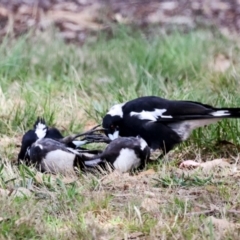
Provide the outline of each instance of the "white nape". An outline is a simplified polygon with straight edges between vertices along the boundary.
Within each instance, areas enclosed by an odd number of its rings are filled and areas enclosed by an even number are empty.
[[[60,173],[64,174],[65,173],[69,173],[74,171],[73,167],[75,156],[75,154],[71,153],[58,149],[48,153],[41,163],[41,168],[46,171],[48,171],[52,173]]]
[[[164,115],[162,114],[168,110],[164,109],[156,109],[153,111],[146,111],[144,110],[140,112],[132,112],[131,111],[130,116],[135,116],[142,120],[149,120],[154,121],[158,120],[159,117],[164,118],[172,118],[172,116],[168,115]]]
[[[228,110],[220,110],[216,111],[209,114],[216,117],[226,116],[229,116],[230,114]]]
[[[113,164],[114,168],[118,170],[123,173],[131,170],[140,166],[140,160],[136,155],[134,150],[125,148],[121,150],[118,157]]]
[[[111,107],[109,111],[106,113],[112,116],[118,116],[122,118],[123,117],[123,113],[122,108],[125,104],[126,103],[120,103],[122,104],[117,104]]]
[[[109,139],[112,140],[113,140],[119,137],[119,131],[116,131],[112,134],[108,134]]]
[[[39,123],[36,125],[35,132],[36,134],[39,139],[41,139],[45,137],[47,130],[47,126],[45,124]]]

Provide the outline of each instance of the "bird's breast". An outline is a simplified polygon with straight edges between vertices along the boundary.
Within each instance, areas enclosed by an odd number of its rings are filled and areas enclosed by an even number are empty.
[[[113,164],[114,168],[122,172],[127,172],[131,170],[140,166],[141,162],[140,158],[138,157],[137,156],[134,150],[126,148],[122,149],[121,150],[119,153],[119,155],[116,159]]]
[[[73,172],[73,167],[75,156],[75,154],[63,151],[59,149],[50,152],[46,154],[41,163],[41,167],[43,171],[46,171],[54,173],[68,173]]]

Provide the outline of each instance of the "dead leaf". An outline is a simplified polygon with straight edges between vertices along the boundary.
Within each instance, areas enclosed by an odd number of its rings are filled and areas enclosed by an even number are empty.
[[[193,160],[187,160],[181,163],[179,167],[182,168],[195,168],[200,167],[205,171],[209,171],[217,167],[225,168],[230,167],[231,167],[231,165],[228,161],[228,159],[224,159],[225,158],[221,159],[213,159],[215,160],[199,163]]]
[[[114,17],[115,17],[115,19],[118,23],[125,24],[129,24],[131,22],[129,18],[121,16],[123,15],[119,13],[116,13]]]
[[[211,216],[206,219],[206,223],[208,224],[212,223],[213,225],[216,229],[218,231],[221,233],[226,232],[224,231],[234,229],[236,228],[240,228],[240,224],[237,224],[229,222],[227,219],[218,219],[212,216]]]
[[[181,168],[195,168],[200,166],[202,164],[200,163],[199,163],[193,160],[185,160],[187,161],[183,161],[179,166]]]
[[[52,20],[55,21],[66,21],[71,22],[80,26],[83,28],[95,30],[101,30],[103,27],[103,25],[96,22],[95,19],[96,15],[90,11],[80,12],[71,12],[59,10],[55,10],[51,11],[48,11],[47,17]]]
[[[114,182],[121,179],[122,180],[125,178],[122,176],[126,174],[123,174],[118,171],[114,171],[109,174],[105,176],[100,180],[102,183],[103,184],[108,184],[112,182]]]
[[[2,7],[0,7],[0,16],[5,17],[7,17],[8,16],[9,12],[6,8]]]
[[[30,197],[32,194],[30,190],[26,188],[22,187],[20,187],[14,190],[13,191],[10,196],[15,197]]]
[[[231,165],[228,161],[227,159],[213,159],[215,160],[205,162],[200,165],[203,170],[205,171],[209,171],[217,167],[224,168],[231,167]]]
[[[139,239],[137,238],[142,237],[145,235],[141,232],[136,232],[129,234],[127,237],[127,239]]]
[[[70,31],[62,31],[62,32],[58,34],[61,38],[71,40],[69,39],[73,39],[77,36],[76,32]]]
[[[155,197],[157,195],[155,193],[148,191],[144,191],[144,194],[150,197]]]
[[[6,218],[0,217],[0,223],[4,221],[9,221],[10,219],[11,218]]]
[[[77,181],[77,177],[75,176],[67,176],[62,178],[61,177],[61,181],[66,184],[68,184],[73,183]]]
[[[44,180],[43,182],[43,174],[39,172],[37,172],[34,179],[35,179],[36,182],[40,184],[43,184]]]
[[[141,172],[136,176],[139,177],[155,174],[156,173],[154,169],[148,169],[148,170]]]
[[[19,226],[25,222],[29,221],[28,220],[28,218],[26,217],[23,217],[19,218],[19,219],[15,221],[15,225],[18,227]]]
[[[9,190],[0,188],[0,196],[8,197],[7,196],[9,195],[10,191]]]
[[[223,73],[224,72],[231,66],[231,62],[229,58],[229,57],[226,56],[222,54],[218,54],[215,58],[213,63],[211,64],[214,71],[217,72]]]
[[[143,208],[147,211],[155,211],[159,209],[159,205],[156,200],[155,200],[151,198],[146,198],[142,201],[141,206]]]

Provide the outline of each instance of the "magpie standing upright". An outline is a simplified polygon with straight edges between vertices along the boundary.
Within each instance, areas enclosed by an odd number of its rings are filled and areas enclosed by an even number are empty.
[[[130,101],[112,106],[104,117],[102,124],[103,128],[106,129],[105,133],[109,138],[114,139],[120,136],[124,137],[135,136],[141,136],[147,143],[152,150],[162,149],[165,154],[170,151],[174,146],[187,139],[193,130],[200,127],[214,123],[224,118],[240,118],[240,108],[217,108],[198,102],[191,101],[169,100],[154,96],[147,96],[145,97],[140,97]]]

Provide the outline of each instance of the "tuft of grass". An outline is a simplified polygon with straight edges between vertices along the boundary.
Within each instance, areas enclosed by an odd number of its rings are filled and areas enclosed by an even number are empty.
[[[162,177],[154,179],[157,183],[156,186],[167,187],[183,187],[200,186],[204,186],[212,183],[211,178],[212,180],[212,176],[206,177],[208,178],[204,178],[197,176],[186,176],[184,173],[180,176],[178,176],[173,174],[169,176]]]

